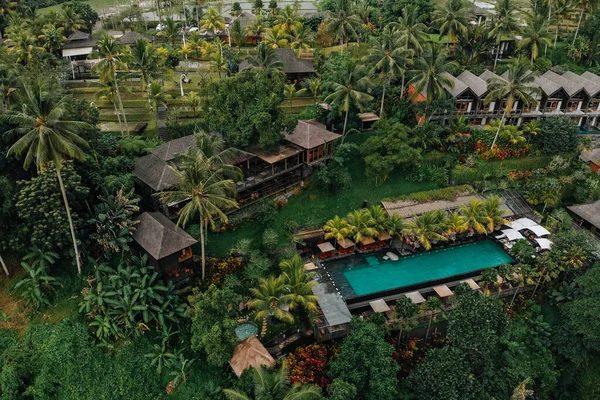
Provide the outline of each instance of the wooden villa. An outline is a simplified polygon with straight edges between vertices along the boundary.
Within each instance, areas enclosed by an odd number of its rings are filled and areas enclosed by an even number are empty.
[[[284,136],[284,140],[293,144],[303,149],[301,159],[304,164],[311,165],[321,162],[328,159],[333,155],[334,149],[334,142],[342,136],[326,129],[324,125],[315,121],[298,121],[298,124],[292,133]]]

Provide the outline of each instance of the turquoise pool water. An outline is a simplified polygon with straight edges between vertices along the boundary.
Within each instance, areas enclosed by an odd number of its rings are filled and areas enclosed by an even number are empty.
[[[257,325],[251,322],[246,322],[239,324],[235,329],[235,333],[239,340],[241,341],[246,339],[252,336],[257,334],[259,329]]]
[[[452,247],[411,256],[401,257],[398,261],[382,260],[373,255],[366,255],[364,263],[345,268],[341,271],[351,287],[355,295],[359,296],[405,286],[442,279],[512,262],[513,258],[492,241],[487,240],[479,242]]]

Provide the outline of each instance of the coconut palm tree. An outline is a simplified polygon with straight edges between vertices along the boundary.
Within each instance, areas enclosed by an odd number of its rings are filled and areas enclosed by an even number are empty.
[[[321,391],[318,386],[306,384],[302,385],[297,383],[290,386],[289,377],[289,372],[284,364],[279,370],[274,371],[270,371],[263,366],[256,368],[252,368],[252,376],[255,400],[316,400],[321,399]],[[223,391],[227,400],[251,400],[251,397],[242,392],[230,389],[224,389]]]
[[[204,51],[205,46],[205,42],[198,31],[196,31],[191,33],[189,37],[187,39],[187,43],[190,47],[196,54],[196,57],[200,58],[200,54]]]
[[[425,213],[416,217],[411,221],[407,222],[405,230],[407,234],[415,236],[420,244],[422,245],[425,250],[430,250],[432,246],[432,242],[446,239],[443,235],[439,234],[440,226],[438,225],[436,216],[430,212]]]
[[[317,311],[317,303],[318,297],[313,294],[312,289],[317,283],[313,279],[314,273],[305,271],[303,262],[299,255],[295,254],[290,260],[283,260],[280,264],[283,279],[286,286],[285,291],[287,293],[286,300],[288,302],[290,310],[294,310],[297,306],[308,313]]]
[[[453,120],[450,126],[450,134],[445,138],[446,142],[456,142],[462,139],[470,134],[471,127],[468,119],[464,116],[459,116]]]
[[[164,27],[162,31],[157,33],[157,35],[165,38],[171,45],[175,46],[175,41],[179,38],[181,30],[180,31],[179,23],[171,18],[172,17],[167,17],[163,23]]]
[[[321,78],[315,77],[311,78],[306,78],[303,82],[303,84],[308,91],[313,95],[313,99],[316,104],[317,100],[322,89],[322,82]]]
[[[453,44],[456,49],[459,36],[460,37],[466,35],[468,23],[468,16],[470,4],[463,0],[449,0],[435,10],[433,16],[432,25],[438,27],[441,35],[447,35],[449,39]]]
[[[62,168],[66,159],[84,160],[86,155],[85,151],[88,147],[87,142],[78,135],[92,127],[84,122],[65,120],[67,97],[58,100],[52,89],[47,83],[40,81],[29,82],[22,81],[18,98],[21,105],[19,110],[12,111],[0,117],[0,121],[16,127],[6,132],[7,137],[18,136],[17,140],[9,149],[8,154],[20,155],[25,154],[23,166],[27,170],[34,162],[39,173],[44,173],[53,162],[56,171],[60,189],[64,202],[70,229],[78,272],[81,273],[81,257],[79,251],[67,195],[61,173]]]
[[[288,99],[290,103],[290,110],[293,106],[293,97],[299,92],[296,88],[296,84],[295,83],[291,83],[289,84],[285,84],[284,87],[284,97]]]
[[[404,233],[406,226],[405,222],[403,218],[396,214],[391,214],[387,219],[386,223],[385,230],[389,235],[393,237],[397,237],[401,241],[403,246],[404,240]]]
[[[351,230],[346,219],[335,216],[334,218],[327,221],[323,228],[325,233],[324,238],[327,240],[333,238],[335,241],[336,246],[337,242],[345,239],[351,234]]]
[[[270,26],[268,21],[261,15],[257,15],[255,19],[247,25],[244,28],[248,36],[252,36],[254,37],[261,38],[266,30]]]
[[[225,29],[226,28],[225,21],[223,16],[219,14],[218,10],[212,7],[207,10],[200,22],[201,28],[210,31],[214,34]]]
[[[425,341],[427,341],[432,323],[433,321],[437,321],[438,317],[443,316],[444,314],[444,305],[438,297],[433,296],[427,299],[427,300],[423,305],[426,314],[430,315],[429,316],[428,328],[427,328]]]
[[[21,64],[26,66],[39,55],[44,52],[44,48],[39,46],[37,38],[33,35],[29,29],[15,29],[11,32],[7,32],[7,38],[5,41],[6,45],[9,46],[7,52],[14,55],[17,63]]]
[[[354,235],[355,242],[362,242],[366,238],[372,238],[378,234],[378,231],[374,228],[375,222],[368,209],[360,209],[352,212],[348,215],[347,220],[350,232]]]
[[[415,55],[421,55],[425,49],[423,45],[426,41],[427,37],[427,26],[422,22],[423,16],[415,5],[410,5],[403,8],[401,16],[396,23],[393,23],[393,27],[398,31],[401,41],[407,49],[413,50]]]
[[[432,102],[433,100],[443,98],[446,94],[444,86],[452,88],[454,84],[452,80],[443,74],[453,72],[459,67],[456,62],[448,60],[448,50],[438,44],[426,44],[424,54],[414,60],[414,66],[411,72],[414,77],[409,83],[413,85],[415,89],[414,97],[423,91],[426,93],[427,102]]]
[[[197,120],[198,112],[202,106],[202,102],[203,98],[196,93],[198,92],[192,91],[188,92],[185,98],[185,102],[190,108],[192,112],[194,120],[194,125],[196,131],[197,129]]]
[[[266,29],[263,36],[263,43],[265,43],[269,46],[274,49],[279,48],[285,48],[289,46],[290,35],[288,34],[282,29],[276,26],[275,27]]]
[[[67,38],[63,35],[63,31],[62,27],[58,28],[53,24],[47,24],[42,28],[41,33],[39,37],[43,42],[43,47],[48,53],[53,54],[58,57],[59,51]]]
[[[490,233],[494,232],[495,228],[509,222],[503,217],[506,211],[501,208],[502,202],[498,196],[494,195],[484,201],[482,209],[485,216],[487,220],[487,228]]]
[[[290,38],[291,44],[291,48],[297,50],[299,58],[302,52],[310,49],[310,44],[312,41],[313,36],[312,31],[309,26],[301,25],[293,30]]]
[[[581,5],[581,10],[575,34],[573,40],[572,45],[574,45],[578,35],[584,13],[587,12],[591,15],[594,11],[598,8],[599,2],[598,0],[578,0],[577,2]]]
[[[255,68],[260,68],[265,70],[269,72],[273,72],[282,73],[284,66],[282,62],[277,59],[277,55],[274,49],[270,47],[265,43],[259,43],[256,48],[256,56],[248,56],[247,61]]]
[[[218,73],[218,78],[221,79],[221,72],[226,72],[229,70],[228,67],[227,60],[224,56],[222,49],[222,47],[218,47],[216,51],[213,52],[210,56],[210,71]]]
[[[397,342],[397,347],[399,347],[403,332],[410,330],[414,328],[418,325],[418,321],[416,318],[419,313],[420,309],[418,305],[412,302],[409,298],[402,296],[397,301],[394,307],[394,310],[396,315],[394,321],[399,330]]]
[[[362,22],[358,16],[353,12],[353,4],[351,0],[335,0],[332,5],[333,6],[333,10],[325,23],[326,30],[331,33],[339,43],[347,45],[351,37],[356,36],[358,30],[362,24]]]
[[[471,229],[481,234],[487,233],[486,226],[489,222],[485,213],[484,206],[483,202],[477,199],[472,199],[469,203],[461,205],[459,208],[459,213],[463,216],[468,227],[468,229]]]
[[[554,45],[555,47],[559,36],[562,23],[565,19],[569,15],[574,11],[574,3],[570,0],[555,0],[554,3],[556,7],[553,14],[555,18],[554,21],[556,25],[556,29],[554,41]]]
[[[377,231],[379,233],[386,232],[387,226],[388,214],[384,208],[381,204],[377,204],[370,207],[368,211],[370,215],[373,220],[373,226]]]
[[[258,288],[250,288],[252,299],[248,302],[248,306],[252,309],[256,310],[255,319],[263,321],[263,328],[266,324],[267,318],[271,316],[280,321],[287,323],[291,323],[295,320],[293,316],[289,311],[289,299],[285,293],[286,284],[283,276],[276,277],[271,276],[260,279]]]
[[[372,65],[371,72],[378,73],[383,82],[383,90],[380,109],[380,117],[383,116],[384,105],[386,90],[395,76],[402,76],[401,97],[404,90],[404,79],[407,66],[411,64],[412,51],[403,48],[401,44],[401,38],[399,34],[388,26],[384,29],[379,38],[373,38],[368,56],[363,57],[365,61]]]
[[[333,106],[339,106],[339,112],[345,112],[344,124],[342,135],[342,144],[345,138],[347,122],[351,106],[362,110],[367,103],[373,100],[372,96],[363,91],[371,82],[364,72],[362,68],[353,61],[349,61],[344,67],[345,69],[341,74],[341,78],[339,82],[332,82],[333,92],[325,98],[325,101],[330,103]]]
[[[78,13],[76,13],[74,9],[71,5],[67,4],[62,8],[62,12],[59,17],[60,21],[60,26],[62,26],[66,35],[70,35],[70,34],[87,26],[85,22]]]
[[[101,60],[92,67],[92,72],[99,73],[100,82],[105,83],[109,81],[113,82],[115,90],[116,97],[119,103],[120,110],[125,124],[125,131],[129,133],[128,125],[120,93],[117,75],[117,70],[127,70],[127,65],[121,58],[120,46],[117,40],[107,34],[103,34],[97,44],[98,54]]]
[[[538,120],[532,120],[532,121],[528,123],[523,126],[523,133],[528,136],[533,136],[537,135],[541,133],[541,128],[540,124]]]
[[[491,149],[493,150],[501,129],[504,124],[506,118],[506,114],[512,111],[515,102],[519,101],[523,102],[526,106],[537,103],[533,95],[541,92],[540,89],[531,85],[535,78],[535,72],[531,71],[528,65],[519,59],[509,65],[507,79],[493,77],[488,80],[488,86],[489,92],[485,99],[485,104],[488,105],[493,101],[505,101],[505,105],[503,115],[492,144]]]
[[[242,27],[239,19],[237,19],[231,24],[230,29],[230,34],[232,42],[237,46],[239,52],[240,46],[246,42],[246,34],[243,28]]]
[[[155,81],[150,81],[147,92],[149,102],[152,110],[157,110],[158,105],[161,105],[167,108],[168,100],[173,97],[166,91],[164,86],[161,82]]]
[[[140,75],[140,85],[142,90],[145,90],[149,82],[153,79],[157,79],[163,71],[162,58],[153,44],[149,43],[143,39],[137,39],[131,49],[130,56],[127,63],[130,70],[138,71]]]
[[[285,8],[281,9],[277,14],[275,18],[275,25],[284,32],[290,34],[297,29],[302,26],[301,19],[302,17],[299,15],[298,10],[290,5],[286,5]]]
[[[214,164],[212,159],[197,151],[193,159],[188,159],[180,169],[172,168],[179,182],[175,190],[157,193],[156,196],[165,204],[187,201],[179,213],[177,225],[185,227],[194,216],[199,216],[202,268],[202,279],[205,279],[205,225],[210,224],[214,230],[216,218],[225,223],[229,220],[224,210],[240,207],[235,199],[236,191],[233,179],[225,179],[226,169],[222,166]]]
[[[450,235],[450,239],[455,242],[456,236],[464,232],[468,229],[468,223],[464,217],[455,211],[447,217],[446,226],[447,226],[447,230]]]
[[[511,39],[518,30],[518,18],[517,16],[519,11],[512,1],[514,0],[497,0],[495,7],[495,11],[492,23],[493,28],[489,31],[489,37],[494,39],[496,43],[496,53],[494,57],[494,65],[493,70],[495,71],[496,66],[499,54],[501,41],[505,38],[509,37]]]
[[[523,37],[519,42],[517,48],[520,50],[527,49],[530,54],[530,59],[532,63],[539,57],[540,48],[551,46],[553,45],[550,32],[548,30],[548,24],[545,18],[541,16],[536,16],[529,19],[523,33]]]

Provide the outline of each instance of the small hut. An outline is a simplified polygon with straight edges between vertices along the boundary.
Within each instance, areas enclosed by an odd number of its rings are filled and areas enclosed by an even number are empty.
[[[247,339],[239,343],[236,347],[233,355],[229,363],[236,376],[240,377],[245,370],[251,367],[258,368],[262,366],[272,367],[276,364],[274,359],[256,336],[252,336]]]

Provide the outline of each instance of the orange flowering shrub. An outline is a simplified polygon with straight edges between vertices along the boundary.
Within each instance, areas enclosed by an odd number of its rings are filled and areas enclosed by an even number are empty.
[[[241,270],[244,265],[242,261],[233,257],[217,258],[212,257],[207,259],[207,268],[206,287],[210,286],[211,284],[220,285],[227,276],[234,274]]]
[[[289,355],[286,360],[290,373],[289,378],[291,383],[314,384],[323,388],[329,385],[330,381],[326,375],[326,371],[327,365],[332,355],[325,346],[317,344],[313,344],[297,348],[294,353]]]
[[[518,170],[514,171],[510,171],[508,174],[508,179],[513,181],[524,180],[528,179],[531,175],[533,171],[531,170],[525,170],[521,171]]]
[[[485,143],[481,140],[478,140],[473,147],[473,151],[477,154],[480,159],[485,160],[504,160],[510,158],[517,158],[527,156],[531,151],[531,145],[525,145],[514,148],[512,147],[507,147],[501,148],[500,146],[496,145],[492,151],[491,146]]]

